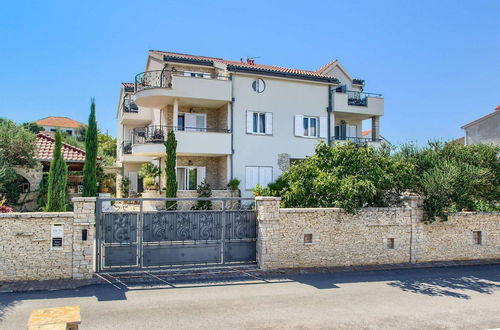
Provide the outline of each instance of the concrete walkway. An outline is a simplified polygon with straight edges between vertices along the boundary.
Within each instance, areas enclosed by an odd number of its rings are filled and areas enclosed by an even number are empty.
[[[323,328],[412,329],[433,328],[477,329],[500,328],[500,265],[371,271],[272,275],[239,270],[237,275],[213,277],[198,280],[153,273],[121,276],[105,275],[104,284],[96,284],[74,289],[0,294],[0,329],[21,329],[25,327],[30,311],[34,309],[70,305],[80,305],[82,313],[82,329],[182,329],[287,328]]]

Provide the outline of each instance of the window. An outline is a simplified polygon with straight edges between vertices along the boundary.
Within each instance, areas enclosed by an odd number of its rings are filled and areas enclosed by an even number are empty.
[[[313,137],[317,136],[318,130],[318,121],[317,117],[308,117],[304,116],[303,121],[303,125],[304,131],[303,136],[308,136]]]
[[[178,120],[178,124],[179,130],[194,131],[200,131],[198,132],[206,131],[207,127],[206,126],[207,117],[205,113],[184,113],[179,115]]]
[[[304,244],[312,244],[313,242],[313,235],[311,234],[304,234]]]
[[[395,245],[395,243],[394,245],[395,241],[394,238],[387,238],[386,243],[387,248],[390,249],[394,249]]]
[[[272,134],[272,113],[258,112],[251,111],[247,111],[247,133],[254,134],[264,134],[268,135]]]
[[[73,132],[72,130],[66,130],[66,133],[70,136],[72,136]]]
[[[335,139],[340,140],[355,140],[356,137],[357,139],[357,126],[355,125],[346,124],[343,124],[335,126]]]
[[[482,231],[473,231],[473,244],[476,245],[482,245]]]
[[[203,72],[185,71],[184,72],[184,76],[189,77],[206,78],[211,78],[211,74],[209,73]]]
[[[56,129],[53,128],[49,130],[52,132],[56,132]]]
[[[273,177],[272,173],[273,169],[271,166],[247,166],[245,173],[245,190],[252,190],[257,184],[261,186],[266,186],[273,181]]]
[[[264,80],[259,78],[259,79],[254,80],[252,83],[252,88],[255,92],[259,93],[262,93],[265,89],[266,86]]]
[[[295,115],[295,136],[304,137],[316,137],[327,138],[327,117],[321,117],[301,115]]]
[[[179,190],[196,190],[201,183],[205,180],[205,174],[206,170],[205,167],[177,167],[177,181]]]

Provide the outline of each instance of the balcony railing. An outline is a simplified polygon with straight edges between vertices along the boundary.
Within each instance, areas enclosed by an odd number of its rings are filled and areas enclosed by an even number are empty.
[[[229,80],[229,77],[226,75],[217,75],[210,73],[197,72],[185,71],[180,71],[173,69],[175,70],[162,70],[148,71],[137,74],[135,78],[135,92],[137,92],[145,89],[156,88],[172,88],[173,86],[172,81],[174,76],[190,77],[197,78],[206,79]]]
[[[348,105],[361,106],[368,106],[368,97],[382,97],[382,95],[380,94],[373,93],[369,93],[354,91],[346,91],[348,100]]]
[[[379,142],[382,140],[380,139],[374,139],[370,137],[355,137],[339,136],[335,136],[331,139],[333,140],[346,141],[351,141],[355,143],[362,143],[375,142]]]
[[[131,154],[132,152],[132,142],[130,141],[123,141],[122,144],[122,153],[125,154]]]
[[[142,127],[138,127],[133,129],[133,144],[156,143],[162,143],[164,142],[169,131],[178,131],[201,132],[209,132],[224,133],[228,133],[231,131],[229,129],[221,128],[211,128],[189,127],[167,126],[151,125],[153,126]]]
[[[127,97],[123,99],[122,109],[124,113],[138,113],[139,108],[138,107],[135,103],[130,97]]]

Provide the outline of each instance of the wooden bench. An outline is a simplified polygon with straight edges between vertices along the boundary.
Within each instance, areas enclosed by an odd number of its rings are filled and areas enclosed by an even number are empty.
[[[78,306],[67,306],[63,307],[50,308],[33,310],[28,321],[28,330],[57,330],[61,329],[74,330],[78,329],[80,322],[81,324],[80,307]]]

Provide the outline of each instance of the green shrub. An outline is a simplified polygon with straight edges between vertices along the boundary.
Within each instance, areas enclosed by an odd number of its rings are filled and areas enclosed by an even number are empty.
[[[212,191],[210,185],[204,181],[197,188],[198,197],[207,198],[211,197],[212,195]],[[197,210],[211,210],[212,208],[212,201],[208,200],[198,200],[196,205],[192,207],[192,209]]]
[[[236,178],[232,178],[228,183],[228,186],[230,190],[234,191],[239,190],[240,180]]]

